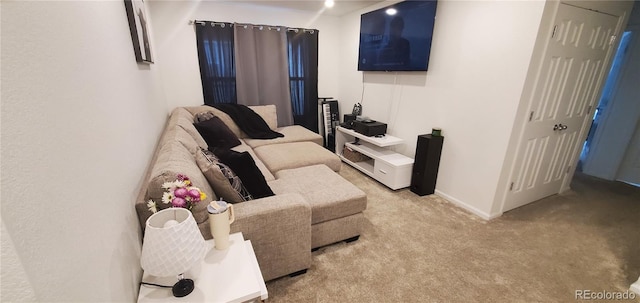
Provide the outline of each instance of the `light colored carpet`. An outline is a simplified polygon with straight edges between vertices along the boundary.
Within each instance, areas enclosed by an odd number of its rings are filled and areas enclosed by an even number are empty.
[[[575,290],[610,291],[627,291],[631,283],[635,282],[640,274],[640,189],[625,184],[601,181],[582,175],[576,176],[570,193],[544,199],[504,214],[501,218],[486,222],[436,196],[419,197],[406,189],[393,192],[345,164],[340,174],[368,194],[368,208],[364,213],[367,221],[359,241],[331,245],[314,252],[312,266],[306,274],[294,278],[286,277],[268,282],[269,302],[542,302],[574,302]]]

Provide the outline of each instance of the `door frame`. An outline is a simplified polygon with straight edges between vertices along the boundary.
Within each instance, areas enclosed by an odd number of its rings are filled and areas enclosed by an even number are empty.
[[[542,64],[553,33],[554,22],[561,4],[565,4],[612,15],[618,18],[615,35],[619,37],[628,20],[633,2],[623,1],[558,1],[550,0],[545,3],[539,29],[521,97],[519,103],[508,146],[492,208],[490,213],[503,214],[516,166],[515,162],[528,118],[528,112],[533,95],[540,79],[538,77],[542,70]],[[572,153],[570,170],[566,173],[561,186],[560,193],[567,191],[574,173],[581,149],[577,148]],[[579,133],[579,141],[584,141],[592,119],[587,119]],[[613,51],[609,51],[605,59],[606,67],[602,69],[608,72],[611,64]],[[601,93],[604,81],[599,82],[598,97]],[[616,50],[619,40],[618,38],[611,49]]]

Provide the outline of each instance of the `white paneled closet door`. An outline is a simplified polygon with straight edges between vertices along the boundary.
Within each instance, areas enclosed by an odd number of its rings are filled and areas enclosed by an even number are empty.
[[[614,41],[618,17],[560,3],[554,23],[553,32],[543,56],[542,65],[538,73],[522,133],[518,146],[516,160],[511,177],[511,181],[502,211],[506,211],[559,192],[568,173],[573,171],[571,166],[576,162],[578,154],[584,140],[585,129],[590,123],[593,108],[601,89],[603,78],[608,71],[608,60]]]

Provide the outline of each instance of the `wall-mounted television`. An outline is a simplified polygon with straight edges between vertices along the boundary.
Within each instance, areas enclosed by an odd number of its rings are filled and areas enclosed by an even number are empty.
[[[433,0],[425,1],[405,1],[361,15],[358,71],[427,71],[428,67],[436,11],[437,1]]]

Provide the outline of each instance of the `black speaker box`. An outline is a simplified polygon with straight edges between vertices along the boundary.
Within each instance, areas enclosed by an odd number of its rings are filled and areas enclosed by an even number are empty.
[[[437,177],[444,137],[440,136],[433,136],[430,134],[418,136],[416,150],[415,159],[412,174],[410,189],[413,192],[421,196],[432,194],[435,192],[435,189]]]

